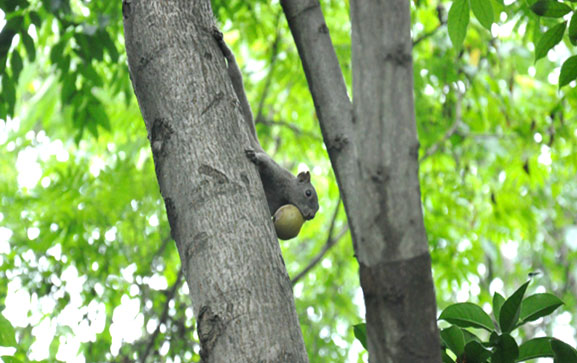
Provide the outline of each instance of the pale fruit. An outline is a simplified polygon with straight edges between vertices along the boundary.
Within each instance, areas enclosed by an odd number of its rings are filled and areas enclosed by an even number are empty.
[[[291,239],[297,236],[305,220],[299,209],[295,206],[291,204],[287,204],[280,207],[275,213],[273,217],[273,221],[278,238],[285,240]]]

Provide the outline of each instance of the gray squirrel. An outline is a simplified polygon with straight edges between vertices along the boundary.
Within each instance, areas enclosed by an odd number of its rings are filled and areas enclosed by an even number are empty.
[[[275,162],[263,149],[258,139],[251,109],[244,90],[241,72],[232,52],[225,42],[222,33],[217,29],[213,29],[213,34],[227,62],[227,70],[240,105],[243,116],[251,132],[251,148],[245,150],[246,155],[258,168],[270,212],[272,216],[282,205],[291,204],[297,207],[305,219],[310,220],[314,217],[319,208],[317,194],[310,180],[310,172],[300,172],[296,177],[290,172]]]

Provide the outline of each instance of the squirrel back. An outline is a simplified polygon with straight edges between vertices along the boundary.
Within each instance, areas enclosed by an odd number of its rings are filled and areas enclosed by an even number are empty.
[[[251,132],[251,149],[245,150],[248,157],[258,168],[265,193],[271,216],[282,206],[286,204],[293,204],[299,209],[305,219],[312,219],[315,215],[319,208],[316,191],[310,180],[310,175],[309,171],[299,173],[296,177],[286,169],[281,166],[265,153],[258,140],[251,109],[243,86],[242,75],[232,52],[225,43],[221,32],[215,29],[213,35],[227,61],[227,70],[240,105],[243,117]]]

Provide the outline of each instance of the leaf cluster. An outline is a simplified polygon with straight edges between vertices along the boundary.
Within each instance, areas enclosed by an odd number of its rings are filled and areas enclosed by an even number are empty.
[[[0,120],[15,116],[15,109],[18,100],[17,89],[22,80],[20,77],[25,65],[34,63],[39,55],[49,54],[48,58],[42,57],[42,62],[46,61],[58,83],[60,107],[69,114],[75,134],[76,143],[80,141],[85,131],[97,138],[101,129],[110,131],[111,123],[104,103],[97,93],[105,87],[114,95],[123,93],[127,101],[131,100],[132,92],[129,81],[125,55],[121,50],[121,23],[112,20],[120,18],[120,2],[112,2],[89,4],[73,1],[50,1],[9,0],[0,2],[0,8],[6,15],[6,24],[0,32],[0,57],[1,91],[3,96],[0,100]],[[107,64],[117,64],[111,73]]]
[[[567,32],[568,44],[577,46],[577,13],[571,0],[560,2],[556,0],[532,0],[530,6],[520,8],[520,12],[525,20],[535,24],[535,38],[537,39],[535,47],[535,62],[546,56],[550,50],[562,41],[563,37]],[[492,0],[454,0],[449,11],[447,23],[449,36],[457,51],[461,49],[466,36],[470,20],[470,14],[471,10],[481,25],[490,32],[494,22],[495,14],[499,14],[499,9],[503,8],[503,3]],[[563,62],[558,80],[559,89],[577,79],[577,56],[571,56]],[[547,30],[541,34],[540,30],[542,18],[547,25]],[[562,19],[567,17],[571,20],[551,23],[550,19]],[[496,4],[495,9],[492,4]]]
[[[470,303],[459,303],[451,305],[444,309],[438,319],[448,321],[451,326],[442,330],[440,334],[443,344],[442,358],[444,362],[479,362],[505,363],[520,362],[541,357],[553,357],[555,362],[577,362],[577,350],[563,342],[552,337],[542,337],[530,339],[519,345],[514,338],[514,331],[524,325],[550,314],[564,303],[555,296],[548,293],[539,293],[524,297],[530,280],[520,287],[507,299],[498,293],[493,294],[493,319],[480,306]],[[466,328],[473,328],[485,330],[488,335],[488,339],[484,341],[477,335]],[[449,355],[448,351],[452,352],[455,359]]]

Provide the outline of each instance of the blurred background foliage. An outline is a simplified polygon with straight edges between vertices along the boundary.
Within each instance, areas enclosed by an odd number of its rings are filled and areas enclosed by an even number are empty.
[[[0,310],[17,330],[17,350],[0,351],[22,361],[199,361],[199,348],[186,286],[181,279],[179,256],[170,235],[156,180],[147,136],[130,83],[123,43],[121,1],[43,0],[0,0],[0,303]],[[566,40],[535,64],[533,50],[545,22],[530,12],[526,2],[491,0],[496,21],[489,33],[473,18],[461,50],[452,47],[445,24],[450,2],[419,0],[411,2],[416,115],[421,146],[420,172],[424,217],[429,239],[439,309],[453,302],[469,300],[487,305],[494,290],[508,295],[534,271],[542,272],[532,289],[552,292],[565,301],[565,312],[530,325],[525,334],[550,334],[575,346],[576,267],[577,247],[577,96],[574,82],[559,91],[556,84],[562,59],[571,52]],[[299,238],[281,243],[287,268],[294,283],[297,310],[311,362],[365,361],[368,356],[354,339],[352,326],[365,318],[352,244],[335,180],[323,145],[313,104],[296,50],[278,1],[212,0],[215,16],[240,63],[263,147],[289,169],[310,168],[320,199],[320,213],[304,226]],[[347,83],[351,85],[349,1],[322,0],[322,6]]]

